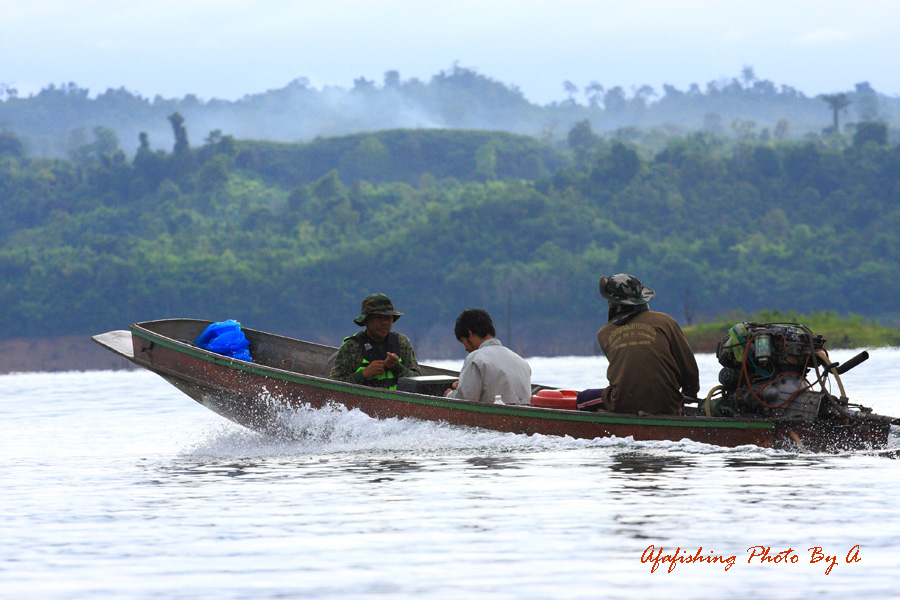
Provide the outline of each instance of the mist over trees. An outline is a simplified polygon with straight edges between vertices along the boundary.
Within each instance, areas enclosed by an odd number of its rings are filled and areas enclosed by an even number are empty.
[[[880,94],[863,81],[852,89],[821,97],[810,97],[793,88],[756,77],[752,67],[745,67],[738,77],[691,85],[684,91],[667,84],[659,91],[646,84],[627,88],[594,81],[582,83],[562,82],[560,90],[566,99],[546,105],[531,104],[516,86],[501,82],[457,64],[426,81],[402,78],[398,71],[385,72],[382,83],[360,77],[350,89],[328,86],[318,90],[301,77],[279,89],[248,95],[236,101],[202,100],[191,94],[179,99],[145,98],[121,88],[107,90],[91,97],[90,92],[74,83],[51,85],[25,98],[7,84],[0,84],[0,128],[14,133],[32,155],[64,157],[84,145],[99,126],[116,134],[126,154],[132,155],[142,132],[146,134],[140,145],[152,149],[170,149],[170,132],[165,119],[176,112],[184,118],[186,137],[199,141],[215,129],[236,138],[295,143],[336,136],[393,129],[457,129],[503,131],[531,136],[564,149],[568,133],[577,122],[588,122],[594,133],[661,148],[667,139],[701,131],[718,136],[747,140],[792,139],[821,135],[829,126],[841,129],[838,133],[852,134],[855,123],[879,121],[896,127],[900,116],[900,99]],[[842,104],[832,102],[840,96]]]
[[[898,102],[861,83],[851,90],[815,97],[757,78],[748,66],[738,78],[682,89],[563,83],[564,100],[541,107],[528,102],[517,88],[456,65],[424,82],[389,71],[380,84],[360,77],[351,89],[314,89],[304,80],[233,102],[139,97],[121,88],[92,96],[74,84],[51,86],[25,99],[6,84],[0,89],[0,338],[96,333],[146,319],[181,316],[239,319],[248,326],[331,344],[348,334],[361,297],[373,291],[389,292],[405,313],[403,329],[429,357],[460,352],[448,329],[461,308],[482,305],[508,326],[501,334],[522,354],[589,353],[606,310],[595,289],[599,275],[632,271],[659,292],[653,305],[686,323],[735,310],[838,311],[900,324],[900,313],[888,300],[900,294],[900,147],[897,142]]]
[[[386,291],[406,314],[402,327],[425,357],[459,356],[451,325],[461,308],[483,306],[495,315],[512,347],[526,355],[591,353],[596,329],[606,320],[605,306],[595,288],[599,275],[633,271],[659,293],[652,305],[685,323],[735,310],[836,311],[897,322],[900,316],[890,300],[900,295],[900,146],[890,141],[888,125],[880,121],[862,122],[850,136],[836,133],[800,140],[734,139],[703,132],[667,138],[660,148],[597,133],[588,119],[576,122],[556,148],[529,136],[473,130],[392,130],[321,139],[302,144],[240,139],[215,129],[204,137],[191,134],[190,119],[176,111],[160,118],[168,128],[168,150],[152,148],[143,135],[133,159],[120,150],[117,132],[99,125],[63,158],[33,156],[14,132],[0,131],[0,333],[5,338],[97,333],[147,319],[170,317],[237,318],[246,325],[334,345],[355,329],[351,321],[364,294]]]

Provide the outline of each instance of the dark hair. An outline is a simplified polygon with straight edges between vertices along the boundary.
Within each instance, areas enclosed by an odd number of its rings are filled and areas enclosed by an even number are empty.
[[[468,337],[470,332],[479,337],[495,336],[496,334],[490,315],[484,309],[471,308],[462,311],[458,317],[454,329],[454,334],[458,340]]]

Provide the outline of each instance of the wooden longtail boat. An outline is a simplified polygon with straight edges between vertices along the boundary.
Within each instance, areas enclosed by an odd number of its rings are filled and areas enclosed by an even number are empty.
[[[335,348],[244,328],[253,362],[242,361],[211,352],[192,344],[211,322],[191,319],[168,319],[133,324],[129,331],[117,330],[92,337],[97,343],[130,361],[157,374],[205,407],[249,429],[284,435],[282,412],[307,407],[316,409],[336,403],[377,418],[413,418],[522,434],[538,434],[590,439],[613,436],[641,440],[689,440],[728,447],[747,445],[785,449],[800,449],[813,452],[882,448],[886,445],[893,419],[861,411],[837,420],[748,417],[712,417],[699,414],[680,416],[645,416],[512,405],[492,404],[445,398],[439,393],[446,387],[446,379],[458,375],[452,371],[420,365],[422,377],[401,381],[401,387],[414,391],[378,389],[328,379],[329,360],[336,353]],[[435,378],[444,380],[440,386],[428,385]]]

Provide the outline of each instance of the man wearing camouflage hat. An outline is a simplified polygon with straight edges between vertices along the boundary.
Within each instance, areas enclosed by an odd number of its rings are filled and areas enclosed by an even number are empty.
[[[619,413],[667,415],[681,414],[685,396],[695,397],[699,391],[699,370],[693,353],[679,325],[667,314],[649,311],[648,302],[656,295],[653,290],[645,286],[633,275],[618,274],[610,277],[601,277],[599,284],[601,296],[609,302],[608,322],[597,334],[598,341],[609,362],[607,373],[609,386],[602,390],[602,408]],[[598,405],[600,398],[591,401],[584,392],[579,399],[579,409],[590,410],[590,404]]]
[[[362,301],[361,313],[353,322],[366,329],[352,336],[347,337],[339,350],[330,374],[331,379],[375,387],[396,389],[399,378],[416,376],[420,374],[416,357],[409,339],[404,335],[391,331],[393,323],[404,313],[396,312],[391,301],[385,294],[376,293],[368,296]]]

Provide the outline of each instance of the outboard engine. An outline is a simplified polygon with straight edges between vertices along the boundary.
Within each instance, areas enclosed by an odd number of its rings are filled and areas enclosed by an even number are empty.
[[[808,420],[816,419],[828,394],[821,385],[813,390],[815,383],[823,383],[828,374],[823,370],[820,375],[820,367],[829,367],[824,337],[814,334],[805,326],[794,323],[766,323],[742,322],[733,326],[719,343],[716,354],[719,362],[723,367],[719,375],[719,395],[701,401],[700,410],[712,416],[758,415],[768,417],[798,417]],[[811,382],[806,378],[812,369],[816,378]]]

